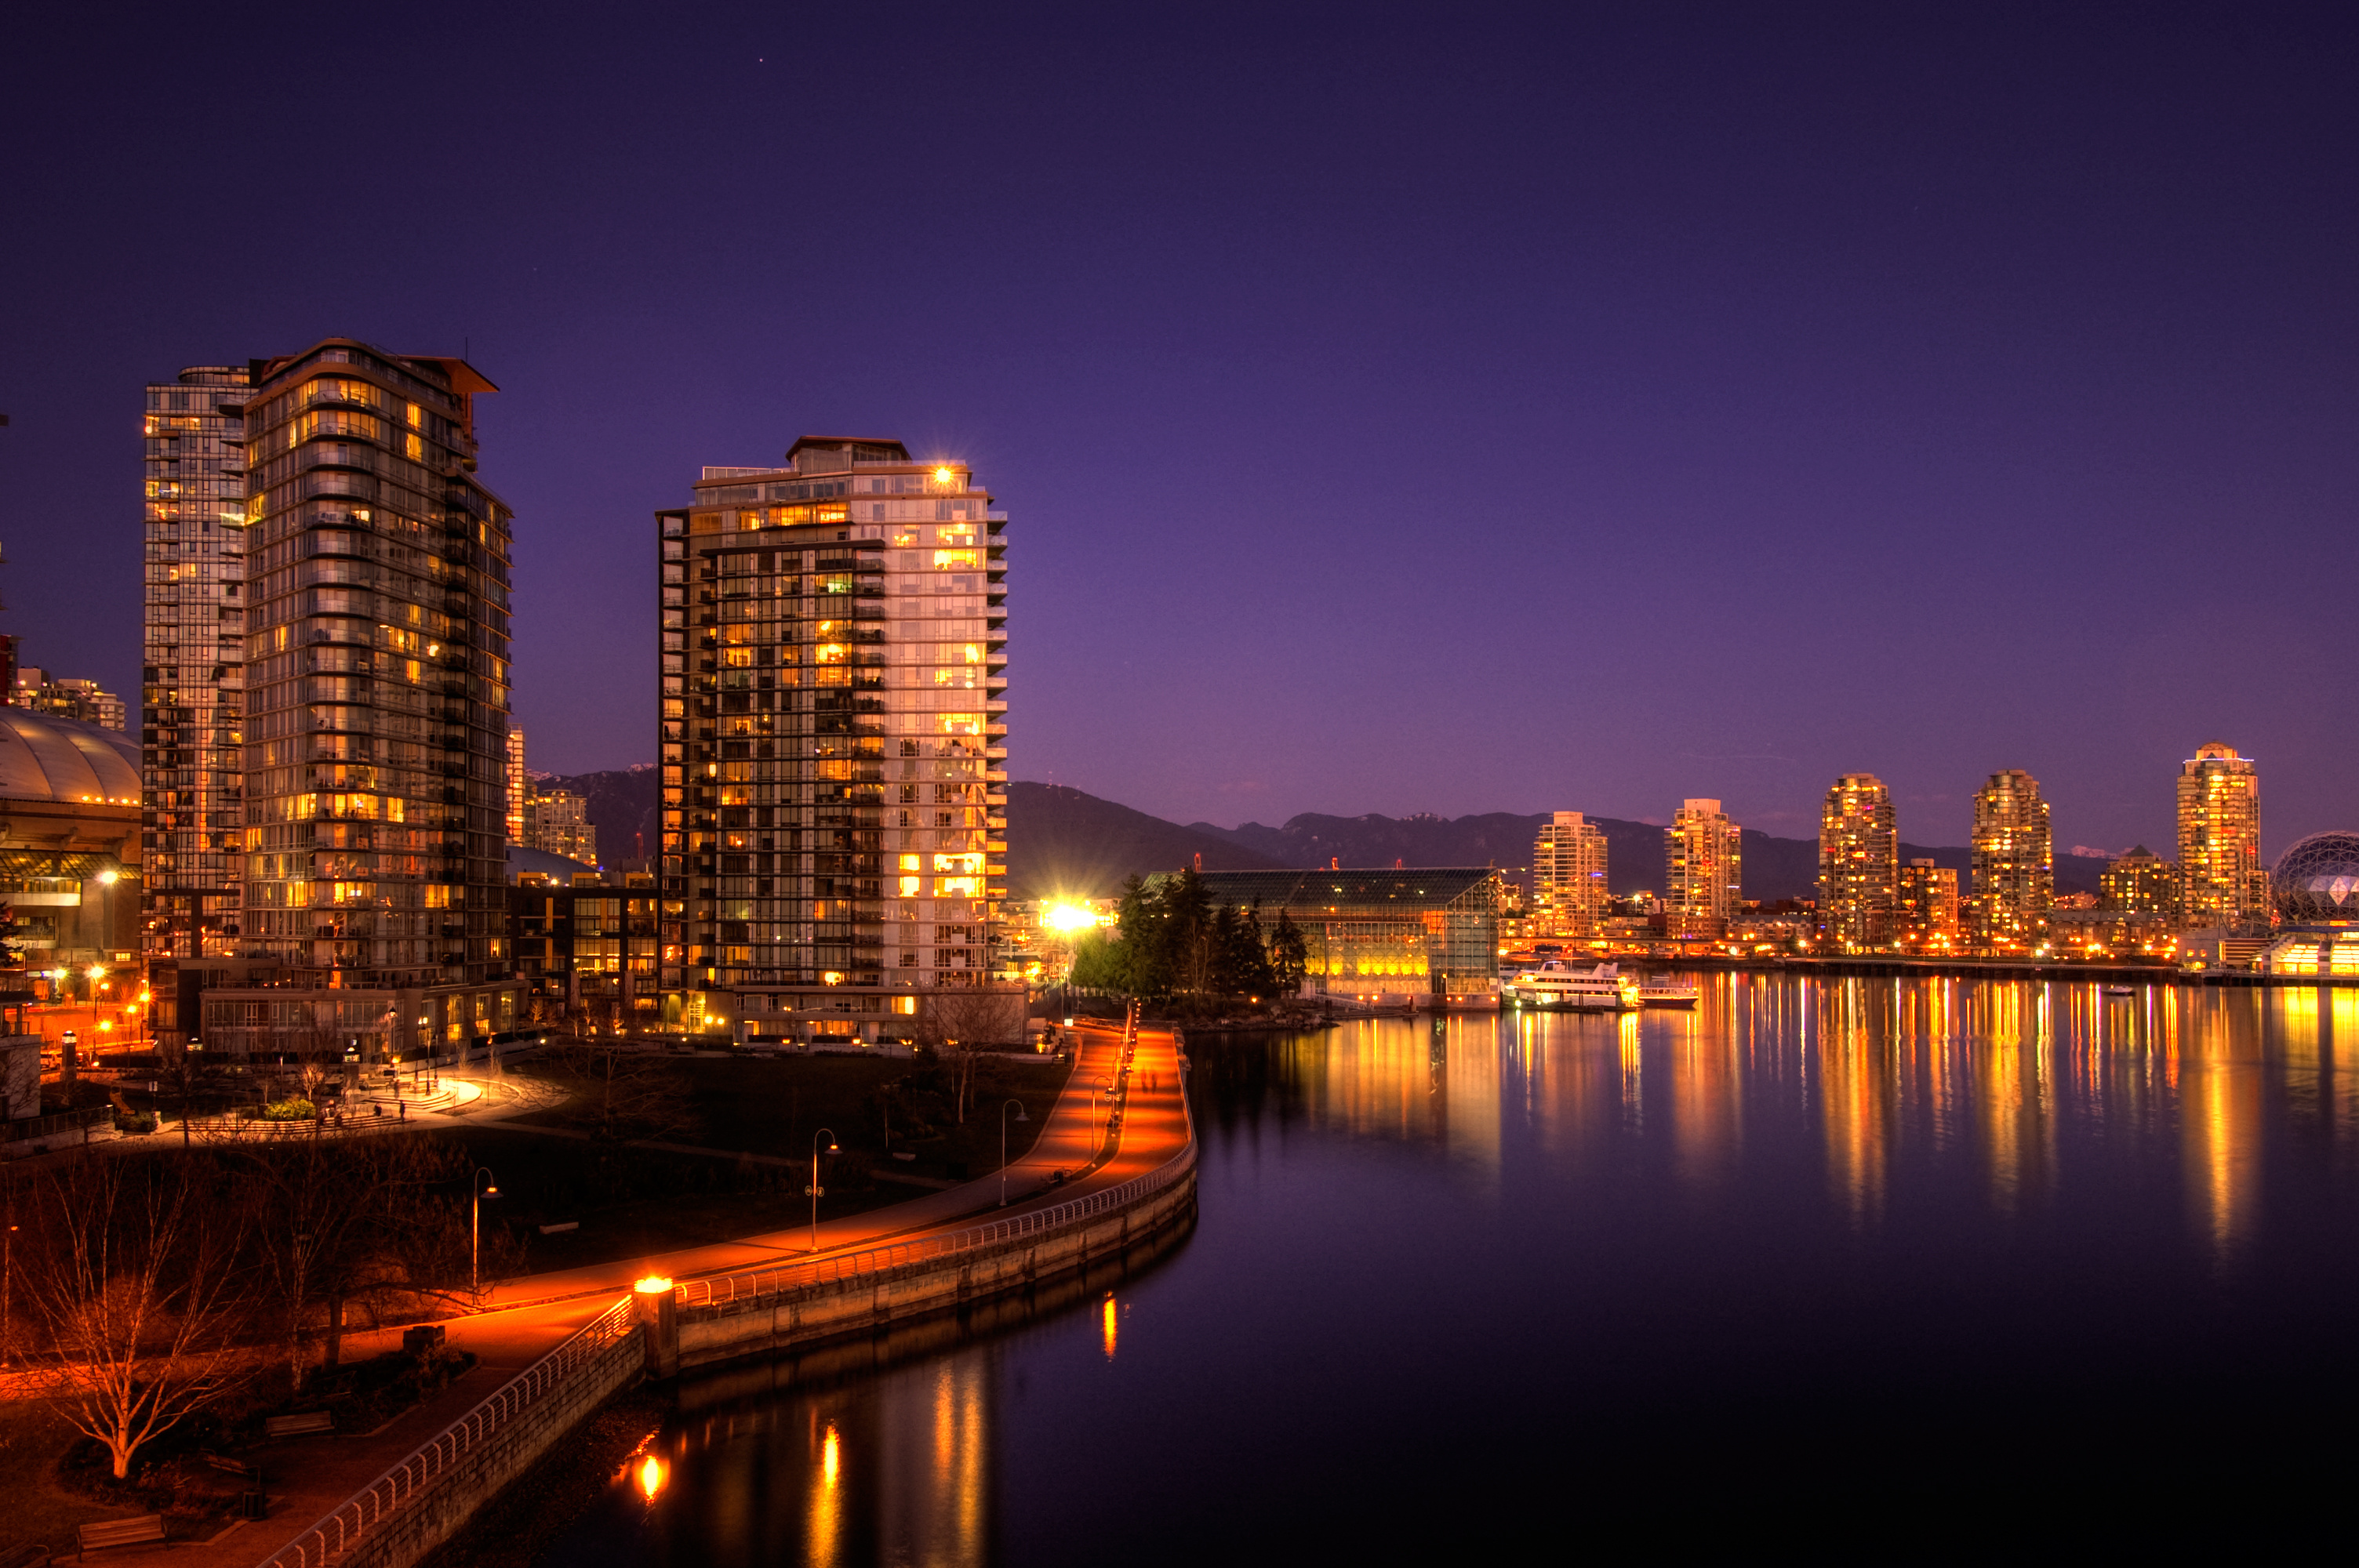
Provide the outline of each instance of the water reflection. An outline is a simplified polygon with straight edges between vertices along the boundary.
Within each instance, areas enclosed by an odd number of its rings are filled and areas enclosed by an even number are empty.
[[[1601,1172],[1636,1151],[1662,1148],[1670,1181],[1702,1200],[1740,1177],[1753,1130],[1816,1141],[1834,1210],[1863,1234],[1888,1224],[1897,1184],[1973,1181],[1989,1215],[2021,1217],[2054,1203],[2074,1167],[2090,1181],[2116,1162],[2168,1159],[2182,1172],[2188,1232],[2222,1259],[2252,1233],[2264,1199],[2259,1151],[2273,1084],[2347,1149],[2359,1133],[2359,992],[2153,987],[2114,997],[2095,984],[1949,979],[1815,980],[1727,974],[1705,979],[1698,1010],[1616,1017],[1525,1013],[1419,1022],[1362,1022],[1214,1066],[1207,1092],[1212,1141],[1252,1141],[1302,1119],[1356,1139],[1438,1143],[1463,1179],[1496,1195],[1513,1151],[1526,1149],[1560,1170]],[[2078,1145],[2070,1161],[2060,1144],[2069,1127]]]
[[[1873,1315],[1886,1300],[1959,1303],[1953,1320],[1919,1322],[1938,1359],[1994,1321],[2117,1323],[2196,1281],[2234,1282],[2271,1235],[2339,1203],[2325,1177],[2359,1167],[2359,992],[2150,987],[2115,997],[2093,985],[1957,979],[1826,981],[1733,974],[1705,978],[1698,1008],[1617,1018],[1527,1014],[1364,1022],[1288,1040],[1201,1041],[1189,1089],[1205,1142],[1205,1227],[1218,1251],[1055,1285],[1034,1301],[901,1332],[897,1350],[866,1345],[691,1378],[674,1422],[616,1480],[614,1508],[547,1559],[570,1563],[983,1563],[1057,1541],[1060,1559],[1090,1555],[1069,1477],[1125,1409],[1153,1411],[1148,1443],[1212,1453],[1238,1441],[1232,1407],[1267,1388],[1277,1425],[1310,1420],[1340,1387],[1413,1399],[1391,1376],[1406,1341],[1510,1405],[1556,1344],[1587,1377],[1603,1343],[1658,1377],[1754,1342],[1762,1365],[1779,1366],[1793,1336],[1821,1322],[1839,1353],[1910,1314]],[[1486,1314],[1508,1325],[1538,1310],[1551,1328],[1495,1370],[1489,1335],[1451,1335]],[[1144,1335],[1126,1333],[1135,1289],[1188,1302]],[[2047,1292],[2060,1273],[2085,1293],[2120,1287],[2106,1307],[2058,1314]],[[1309,1453],[1364,1437],[1369,1418],[1343,1406]],[[1401,1277],[1404,1231],[1451,1263]]]

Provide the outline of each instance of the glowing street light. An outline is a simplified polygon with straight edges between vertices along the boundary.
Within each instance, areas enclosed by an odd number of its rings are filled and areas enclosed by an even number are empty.
[[[810,1238],[810,1251],[815,1254],[818,1249],[817,1223],[818,1200],[824,1194],[819,1179],[819,1139],[824,1135],[828,1140],[828,1152],[837,1152],[838,1146],[832,1130],[823,1128],[814,1131],[810,1181],[805,1191],[811,1200]]]
[[[471,1297],[480,1306],[480,1206],[483,1197],[500,1195],[495,1180],[488,1186],[478,1185],[482,1178],[494,1175],[486,1167],[478,1166],[471,1179],[473,1193],[471,1207]]]
[[[1015,1119],[1019,1123],[1027,1121],[1021,1101],[1011,1098],[1002,1108],[1002,1159],[1000,1170],[1000,1186],[999,1207],[1006,1205],[1006,1174],[1007,1160],[1006,1146],[1007,1109],[1012,1106],[1016,1112]]]

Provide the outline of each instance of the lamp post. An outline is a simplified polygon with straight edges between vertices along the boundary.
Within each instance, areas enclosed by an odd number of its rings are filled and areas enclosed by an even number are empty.
[[[1016,1110],[1016,1120],[1021,1122],[1028,1121],[1020,1100],[1010,1098],[1002,1107],[1002,1159],[1000,1170],[1000,1186],[999,1207],[1006,1205],[1006,1173],[1007,1162],[1006,1143],[1007,1110],[1011,1106]]]
[[[811,1200],[810,1238],[810,1250],[814,1255],[819,1249],[817,1231],[817,1211],[819,1199],[824,1193],[820,1182],[819,1161],[819,1140],[822,1135],[828,1139],[828,1152],[832,1152],[839,1149],[831,1128],[816,1130],[813,1137],[810,1182],[806,1190]]]
[[[1096,1119],[1096,1110],[1098,1098],[1103,1096],[1108,1103],[1109,1111],[1107,1130],[1110,1131],[1110,1113],[1114,1082],[1111,1076],[1098,1078],[1095,1084],[1093,1098],[1093,1142],[1092,1148],[1092,1156],[1093,1160],[1102,1149],[1104,1134],[1099,1130]]]
[[[114,948],[112,906],[114,887],[120,877],[119,871],[110,869],[100,872],[97,878],[103,891],[103,926],[101,950],[111,954]]]
[[[489,1186],[481,1185],[481,1178],[494,1175],[486,1167],[477,1166],[471,1179],[471,1299],[480,1308],[480,1207],[483,1197],[500,1195],[495,1178]]]

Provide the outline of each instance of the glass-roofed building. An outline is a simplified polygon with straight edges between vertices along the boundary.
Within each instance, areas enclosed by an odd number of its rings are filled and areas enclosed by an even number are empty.
[[[1203,871],[1201,878],[1213,903],[1256,908],[1266,929],[1283,912],[1303,931],[1308,949],[1306,989],[1311,994],[1347,997],[1369,1002],[1419,1000],[1422,1005],[1487,1008],[1497,1006],[1498,919],[1506,887],[1501,872],[1488,868]]]

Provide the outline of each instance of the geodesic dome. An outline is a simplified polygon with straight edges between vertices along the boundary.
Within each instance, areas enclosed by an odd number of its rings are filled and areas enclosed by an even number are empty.
[[[2289,925],[2320,925],[2340,921],[2359,921],[2359,833],[2332,831],[2314,834],[2300,840],[2283,852],[2271,873],[2273,896],[2281,920]]]

